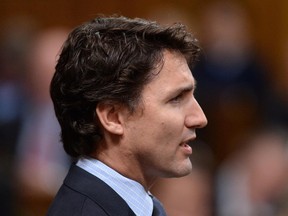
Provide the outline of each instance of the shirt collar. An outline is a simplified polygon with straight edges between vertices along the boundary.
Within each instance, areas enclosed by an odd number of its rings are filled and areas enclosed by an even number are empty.
[[[76,165],[102,180],[124,199],[129,206],[134,212],[138,216],[143,216],[152,215],[153,207],[153,202],[149,194],[145,190],[143,186],[139,183],[122,175],[113,169],[96,159],[87,157],[79,159]]]

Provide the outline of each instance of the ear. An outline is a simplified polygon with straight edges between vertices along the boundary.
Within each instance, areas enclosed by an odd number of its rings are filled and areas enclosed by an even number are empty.
[[[103,103],[99,103],[96,107],[96,112],[101,123],[104,129],[108,131],[113,134],[118,135],[122,135],[124,130],[123,129],[123,122],[121,116],[121,108],[119,105],[115,104]]]

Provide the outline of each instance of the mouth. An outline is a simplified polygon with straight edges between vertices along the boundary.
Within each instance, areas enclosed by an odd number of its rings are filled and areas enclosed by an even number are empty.
[[[186,145],[184,144],[188,145],[190,145],[188,144],[196,139],[196,136],[191,136],[193,137],[190,137],[182,142],[180,145]]]
[[[193,138],[190,138],[181,143],[180,146],[183,151],[185,155],[191,155],[192,153],[192,148],[189,144],[189,142],[190,142],[195,139],[195,137],[191,137]]]
[[[192,147],[186,143],[181,143],[180,146],[181,151],[182,150],[184,154],[188,156],[192,154]]]

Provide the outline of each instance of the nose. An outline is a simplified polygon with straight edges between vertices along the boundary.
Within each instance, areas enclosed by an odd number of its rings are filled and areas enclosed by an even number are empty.
[[[192,104],[193,105],[189,107],[188,114],[185,119],[185,123],[186,127],[191,128],[202,128],[206,126],[208,122],[206,117],[201,107],[195,98],[193,98]]]

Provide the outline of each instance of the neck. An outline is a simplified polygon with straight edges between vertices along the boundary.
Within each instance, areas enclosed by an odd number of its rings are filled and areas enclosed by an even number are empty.
[[[155,180],[155,177],[151,177],[145,176],[145,171],[143,167],[139,163],[133,154],[125,153],[117,148],[113,149],[103,149],[91,155],[91,157],[92,157],[100,161],[116,171],[122,175],[128,178],[138,182],[144,187],[147,192],[150,188],[153,184]]]

